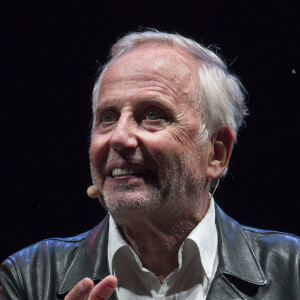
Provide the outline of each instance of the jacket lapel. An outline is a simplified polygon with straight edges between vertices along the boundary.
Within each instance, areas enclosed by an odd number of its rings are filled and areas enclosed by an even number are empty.
[[[243,229],[238,223],[228,216],[216,205],[216,223],[218,234],[219,267],[208,293],[207,300],[228,299],[246,299],[246,295],[250,295],[261,286],[265,285],[267,281],[260,266],[252,248],[245,234]],[[58,291],[58,295],[62,297],[72,289],[79,281],[85,277],[92,278],[96,284],[109,274],[107,258],[108,232],[108,217],[106,217],[99,225],[88,234],[87,238],[77,252],[71,265],[62,282]],[[115,299],[113,295],[110,299]]]
[[[76,254],[73,261],[64,278],[60,286],[57,294],[61,297],[65,296],[79,281],[86,277],[90,278],[96,283],[100,281],[109,274],[107,258],[108,232],[108,217],[106,217],[99,225],[92,230],[90,232]]]
[[[218,234],[219,267],[210,289],[207,299],[224,299],[225,294],[229,299],[245,299],[246,295],[248,296],[255,295],[259,287],[265,285],[267,281],[255,255],[250,243],[247,238],[240,224],[228,216],[216,205],[216,223]]]

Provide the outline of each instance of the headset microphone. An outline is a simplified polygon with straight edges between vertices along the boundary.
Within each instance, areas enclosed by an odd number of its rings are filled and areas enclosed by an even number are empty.
[[[94,199],[99,197],[101,193],[100,192],[99,188],[98,188],[94,185],[90,186],[89,186],[87,190],[87,194],[90,198]]]

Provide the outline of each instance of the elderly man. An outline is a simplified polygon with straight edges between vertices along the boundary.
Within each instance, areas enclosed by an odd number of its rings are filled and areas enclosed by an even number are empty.
[[[230,74],[222,60],[211,51],[191,40],[178,35],[150,31],[130,34],[119,40],[112,48],[112,57],[102,71],[95,85],[93,96],[93,108],[94,116],[90,152],[92,178],[100,199],[109,214],[94,230],[75,237],[64,239],[48,239],[25,249],[10,257],[1,265],[1,283],[8,299],[64,299],[68,300],[129,299],[300,299],[299,274],[300,240],[295,236],[243,227],[229,217],[215,204],[210,191],[212,184],[226,172],[236,135],[246,113],[242,86],[236,77]]]

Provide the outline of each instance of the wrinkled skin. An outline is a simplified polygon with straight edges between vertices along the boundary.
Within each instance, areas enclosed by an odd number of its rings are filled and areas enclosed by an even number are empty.
[[[90,149],[90,155],[92,175],[95,185],[99,187],[103,195],[105,205],[116,220],[126,218],[131,214],[143,217],[145,213],[160,217],[167,213],[176,218],[193,214],[201,219],[207,208],[207,203],[201,200],[204,187],[207,181],[209,146],[200,142],[199,134],[201,127],[201,121],[195,108],[194,96],[196,89],[195,81],[197,77],[195,66],[191,61],[191,57],[167,46],[145,45],[134,49],[119,58],[108,70],[104,77],[100,91],[98,106],[94,118],[94,124]],[[122,176],[111,177],[110,170],[115,167],[143,167],[147,172],[138,176]]]

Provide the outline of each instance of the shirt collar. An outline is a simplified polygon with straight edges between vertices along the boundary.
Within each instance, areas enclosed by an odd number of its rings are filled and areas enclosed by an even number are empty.
[[[178,256],[179,265],[179,269],[191,259],[195,255],[199,255],[206,275],[210,280],[214,274],[214,265],[216,262],[218,238],[215,222],[215,210],[214,199],[212,198],[209,208],[203,219],[201,221],[188,236],[180,248]],[[141,263],[137,256],[122,237],[118,230],[113,218],[110,215],[109,225],[108,248],[108,260],[110,272],[112,271],[112,264],[114,257],[118,250],[124,247],[129,248],[139,267],[142,268]],[[198,253],[190,253],[191,246],[190,242],[193,242],[197,245]]]
[[[182,246],[182,251],[179,252],[179,264],[180,262],[180,256],[182,252],[183,256],[185,252],[187,252],[186,257],[191,258],[189,251],[190,245],[189,241],[192,241],[196,244],[199,251],[200,252],[195,255],[199,255],[206,275],[210,280],[214,276],[215,270],[214,265],[216,262],[218,239],[217,231],[215,221],[215,208],[214,199],[212,198],[209,208],[203,219],[201,221],[193,230],[187,237],[185,241]]]

